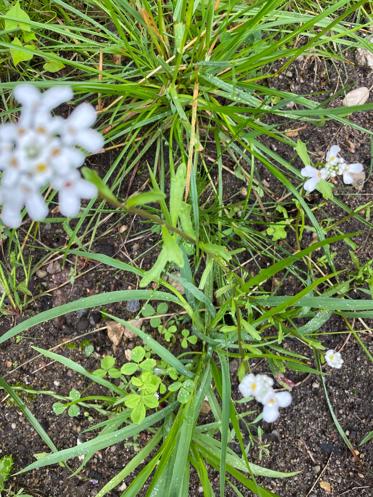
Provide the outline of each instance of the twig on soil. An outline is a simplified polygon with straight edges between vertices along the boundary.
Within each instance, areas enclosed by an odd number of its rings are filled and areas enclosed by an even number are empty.
[[[341,496],[351,492],[355,490],[366,489],[372,488],[368,485],[366,486],[361,486],[353,487],[341,493],[340,493],[338,497],[342,497]]]
[[[311,493],[322,476],[326,470],[331,458],[332,454],[330,454],[328,459],[324,467],[316,479],[314,483],[308,492],[305,497],[308,497]]]
[[[300,440],[302,444],[303,444],[305,448],[307,453],[314,464],[316,465],[316,461],[313,456],[310,450],[303,439]]]

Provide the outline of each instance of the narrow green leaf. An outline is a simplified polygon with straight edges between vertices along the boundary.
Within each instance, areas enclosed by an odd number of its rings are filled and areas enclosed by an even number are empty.
[[[179,303],[179,300],[172,294],[150,290],[125,290],[103,293],[80,299],[42,312],[18,324],[0,336],[0,344],[14,337],[20,333],[32,327],[55,318],[61,316],[77,311],[130,300],[158,300],[170,302]]]
[[[19,474],[43,467],[64,462],[72,458],[87,454],[93,450],[98,451],[119,443],[128,438],[133,437],[157,423],[161,421],[172,412],[176,405],[174,402],[162,410],[145,418],[141,425],[133,424],[111,433],[100,435],[89,441],[73,447],[50,454],[29,465],[16,474]]]

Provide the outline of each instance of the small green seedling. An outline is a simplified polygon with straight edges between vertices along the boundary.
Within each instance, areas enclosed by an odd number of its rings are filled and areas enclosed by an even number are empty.
[[[145,371],[138,377],[132,377],[131,383],[137,390],[137,392],[128,394],[123,400],[124,404],[131,410],[131,420],[135,423],[140,423],[145,418],[147,409],[158,407],[159,403],[158,396],[158,390],[161,384],[160,378],[149,371]]]
[[[94,371],[93,374],[100,377],[104,378],[104,377],[108,376],[111,378],[120,378],[121,374],[120,370],[114,367],[116,361],[114,357],[110,356],[106,356],[101,359],[100,368]]]
[[[182,404],[184,404],[188,402],[193,392],[194,384],[195,383],[191,380],[188,379],[183,382],[178,381],[174,383],[169,386],[169,391],[174,392],[178,391],[177,400]]]
[[[159,333],[163,335],[165,340],[168,342],[174,341],[177,330],[177,329],[176,325],[171,324],[173,325],[167,327],[162,325],[158,328]]]
[[[87,357],[91,356],[94,351],[94,347],[90,340],[89,339],[85,339],[80,342],[80,350],[82,350],[85,356],[86,357]]]
[[[194,335],[190,335],[190,333],[188,330],[184,329],[181,333],[183,338],[182,337],[181,346],[184,349],[188,348],[189,344],[194,345],[197,343],[197,337]]]
[[[131,361],[123,365],[120,370],[121,374],[126,375],[132,375],[140,370],[145,371],[152,371],[156,365],[156,360],[151,358],[145,358],[146,352],[144,348],[140,346],[136,346],[131,352]]]
[[[0,492],[4,491],[6,482],[8,479],[10,475],[13,465],[13,460],[12,456],[3,456],[0,460]]]
[[[80,412],[80,408],[76,403],[80,400],[81,396],[80,392],[76,389],[72,389],[69,394],[70,402],[65,403],[59,402],[54,403],[52,407],[53,410],[56,415],[62,415],[67,409],[67,414],[71,417],[75,417],[79,416]]]

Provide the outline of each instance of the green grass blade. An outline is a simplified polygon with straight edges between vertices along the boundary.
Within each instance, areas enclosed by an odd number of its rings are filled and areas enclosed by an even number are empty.
[[[177,404],[173,403],[160,411],[145,418],[143,422],[139,424],[133,424],[109,434],[100,435],[93,439],[71,448],[65,449],[48,455],[29,465],[16,474],[19,474],[43,467],[52,465],[67,461],[68,460],[89,453],[93,450],[98,451],[119,443],[128,438],[133,437],[164,419],[173,411]]]
[[[226,465],[227,450],[228,444],[229,423],[231,399],[231,384],[229,364],[227,358],[221,354],[219,354],[219,359],[221,367],[222,385],[222,408],[221,431],[221,451],[219,473],[219,483],[220,497],[224,497],[225,493]]]
[[[125,290],[103,293],[80,299],[42,312],[20,323],[3,334],[0,338],[0,344],[12,338],[26,330],[32,327],[55,318],[61,316],[77,311],[130,300],[163,300],[167,302],[173,302],[178,304],[179,300],[174,296],[168,293],[149,290]]]
[[[293,264],[304,257],[308,255],[317,249],[333,243],[337,242],[346,238],[351,238],[357,234],[355,233],[347,233],[349,234],[339,235],[325,239],[315,243],[304,249],[300,251],[295,254],[283,259],[267,268],[261,270],[257,275],[252,278],[242,286],[242,290],[246,292],[250,289],[266,281],[280,271]]]
[[[95,497],[103,497],[113,490],[116,487],[121,484],[124,479],[136,470],[139,465],[143,463],[151,453],[155,449],[159,443],[162,437],[161,430],[158,430],[149,443],[136,454],[120,472],[116,475],[108,482],[104,486],[96,495]]]
[[[189,378],[193,378],[193,373],[187,369],[185,367],[174,355],[149,335],[129,322],[107,313],[105,313],[106,316],[124,326],[143,340],[144,344],[151,348],[154,353],[156,354],[171,366],[173,367],[182,374]]]
[[[56,353],[34,346],[32,348],[42,355],[52,360],[57,362],[83,376],[87,378],[93,382],[101,385],[108,389],[112,392],[118,395],[123,396],[125,392],[109,381],[105,380],[105,379],[91,373],[84,368],[84,367],[72,360]]]
[[[18,408],[23,414],[28,421],[41,438],[46,445],[54,452],[58,450],[54,443],[41,425],[37,419],[23,401],[9,384],[0,376],[0,388],[4,389],[13,400]]]

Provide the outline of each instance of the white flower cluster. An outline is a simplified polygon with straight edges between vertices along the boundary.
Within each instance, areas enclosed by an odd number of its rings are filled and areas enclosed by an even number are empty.
[[[334,351],[336,350],[330,349],[325,354],[325,358],[326,362],[330,367],[334,368],[339,369],[342,367],[343,363],[344,362],[342,358],[341,353]]]
[[[0,125],[0,168],[3,172],[0,185],[0,202],[3,206],[1,218],[5,225],[14,228],[19,227],[22,221],[21,212],[25,206],[32,220],[40,221],[48,215],[48,209],[40,190],[48,185],[59,191],[59,208],[62,215],[69,217],[76,216],[79,212],[81,199],[90,199],[97,194],[96,187],[82,178],[78,169],[84,163],[87,153],[98,153],[103,145],[103,136],[91,127],[96,122],[96,110],[88,103],[81,103],[66,119],[51,114],[51,110],[72,99],[73,93],[71,88],[62,86],[49,89],[43,93],[30,84],[19,84],[14,91],[14,97],[22,106],[19,121],[15,124],[8,123]]]
[[[335,177],[338,175],[342,175],[345,184],[354,184],[354,176],[352,176],[363,172],[363,165],[359,163],[355,163],[349,164],[339,155],[340,151],[340,147],[337,145],[332,145],[326,156],[326,165],[321,169],[317,169],[309,165],[305,167],[301,170],[301,173],[304,177],[309,178],[304,184],[304,189],[308,192],[312,192],[317,186],[320,180],[327,180]]]
[[[279,416],[279,408],[284,408],[289,406],[292,401],[292,395],[288,392],[275,392],[273,389],[273,379],[266,375],[262,374],[255,375],[253,374],[248,374],[243,379],[239,385],[239,390],[243,397],[254,397],[256,401],[260,402],[263,406],[263,420],[269,423],[271,423],[277,420]]]

